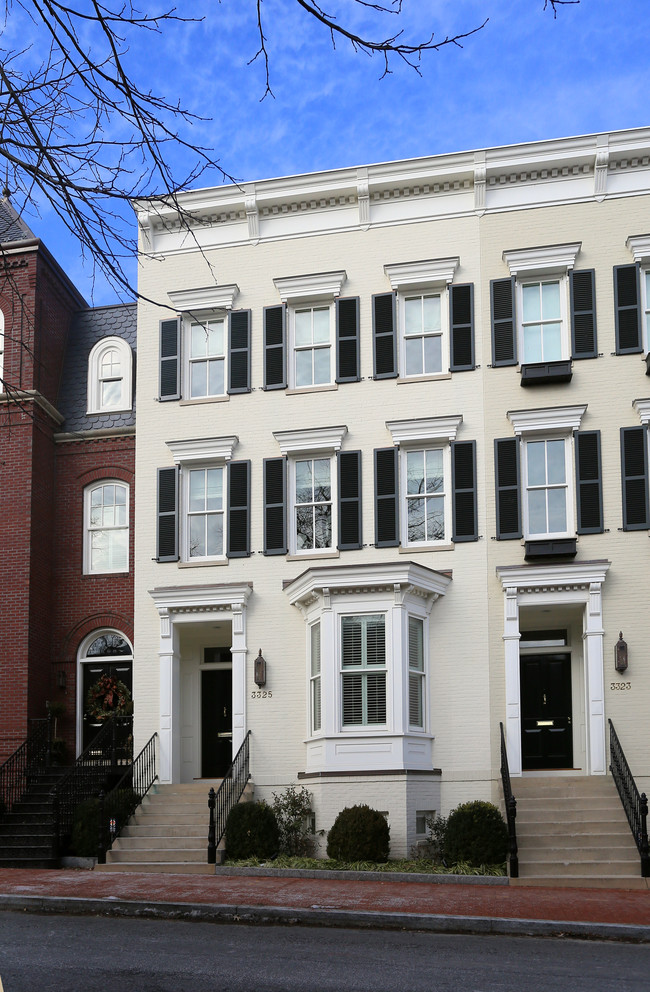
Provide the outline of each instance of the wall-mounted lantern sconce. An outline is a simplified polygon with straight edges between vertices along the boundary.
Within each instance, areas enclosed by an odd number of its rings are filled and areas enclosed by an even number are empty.
[[[615,646],[615,669],[621,673],[625,672],[628,666],[628,648],[627,644],[623,639],[622,631],[619,634],[619,639]]]
[[[266,661],[262,655],[262,651],[260,648],[258,656],[255,660],[254,667],[254,680],[258,687],[263,687],[266,683]]]
[[[58,688],[62,689],[66,689],[66,674],[65,670],[59,670],[57,673],[57,684]]]

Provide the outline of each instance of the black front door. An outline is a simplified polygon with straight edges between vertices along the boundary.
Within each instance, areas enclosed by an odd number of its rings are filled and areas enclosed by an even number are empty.
[[[540,655],[523,655],[520,659],[522,734],[522,766],[524,770],[535,770],[569,768],[573,767],[571,672],[571,657],[564,652]]]
[[[231,709],[232,691],[232,669],[224,669],[202,670],[201,678],[201,776],[207,778],[220,778],[225,775],[232,761],[232,713]]]
[[[122,682],[132,694],[132,665],[131,661],[115,662],[96,661],[83,664],[83,710],[82,733],[82,750],[86,749],[103,726],[103,722],[96,721],[88,711],[88,691],[99,679],[102,675],[107,674]]]

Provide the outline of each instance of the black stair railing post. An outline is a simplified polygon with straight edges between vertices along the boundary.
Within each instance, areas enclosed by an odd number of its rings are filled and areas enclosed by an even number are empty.
[[[213,786],[209,791],[208,805],[209,809],[208,853],[208,864],[216,864],[216,839],[215,816],[216,796]]]
[[[515,824],[516,816],[516,798],[511,794],[507,804],[507,818],[509,835],[510,869],[510,877],[515,878],[519,878],[518,849]]]
[[[111,721],[111,758],[110,762],[111,766],[111,771],[115,770],[117,762],[116,751],[116,717],[108,717]]]
[[[645,878],[650,877],[650,856],[647,827],[648,807],[648,802],[646,794],[642,793],[640,799],[640,817],[641,821],[639,850],[641,858],[641,875]]]
[[[107,848],[106,835],[105,812],[105,794],[103,789],[99,794],[98,811],[98,864],[106,864],[106,852]]]
[[[53,729],[53,720],[51,711],[48,707],[47,722],[47,735],[46,758],[46,766],[49,768],[52,762],[52,751]]]

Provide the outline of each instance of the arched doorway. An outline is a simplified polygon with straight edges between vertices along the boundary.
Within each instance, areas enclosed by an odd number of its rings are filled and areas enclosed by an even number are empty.
[[[103,629],[95,631],[84,639],[79,650],[78,707],[77,753],[80,753],[86,749],[102,728],[104,722],[94,714],[89,696],[90,691],[104,675],[123,684],[131,697],[133,682],[132,668],[133,660],[133,649],[129,640],[119,631],[112,629]]]

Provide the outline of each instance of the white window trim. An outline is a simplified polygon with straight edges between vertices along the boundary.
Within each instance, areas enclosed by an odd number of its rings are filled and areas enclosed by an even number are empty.
[[[239,292],[239,287],[235,284],[230,285],[213,286],[197,289],[174,291],[168,292],[168,296],[172,305],[178,312],[189,314],[195,321],[199,315],[204,317],[211,313],[222,311],[230,311],[233,307],[234,301]]]
[[[566,433],[580,429],[582,419],[587,409],[587,404],[581,405],[548,408],[508,411],[507,416],[511,423],[516,435],[526,435],[534,433],[548,433],[556,431]]]
[[[227,463],[232,460],[234,450],[239,441],[237,436],[180,440],[165,442],[173,455],[174,463],[181,467],[180,490],[180,506],[179,510],[181,523],[180,556],[182,564],[199,565],[203,563],[217,563],[226,561],[228,496],[228,482]],[[211,556],[190,556],[189,551],[189,485],[190,471],[194,469],[224,468],[223,483],[223,550],[221,555]]]
[[[393,290],[397,292],[397,318],[399,345],[399,366],[401,379],[416,380],[449,375],[450,355],[449,286],[452,282],[460,261],[459,257],[444,258],[388,264],[383,267]],[[407,297],[439,295],[441,316],[439,336],[441,340],[441,369],[433,372],[424,370],[420,373],[406,373],[406,359],[405,308]]]
[[[521,463],[522,501],[524,535],[526,540],[536,541],[557,538],[571,537],[575,535],[575,489],[573,468],[574,464],[574,449],[572,433],[564,433],[560,432],[542,437],[536,435],[524,437],[521,442],[523,446]],[[544,490],[564,488],[566,496],[566,530],[530,533],[528,501],[528,455],[527,446],[528,442],[548,441],[552,440],[564,440],[565,480],[564,486],[554,485],[543,486]]]
[[[334,366],[336,349],[335,334],[335,310],[333,298],[319,300],[312,298],[298,301],[289,306],[287,317],[289,362],[288,367],[288,388],[293,391],[311,391],[330,387],[334,384],[335,376],[335,370]],[[295,322],[297,311],[305,310],[328,309],[329,339],[329,344],[314,343],[310,345],[297,347],[296,342]],[[298,384],[296,378],[296,362],[297,352],[302,350],[319,351],[327,350],[328,354],[329,373],[326,381]]]
[[[650,398],[648,399],[638,399],[634,400],[632,405],[639,417],[643,426],[650,424]]]
[[[572,243],[503,251],[503,258],[516,282],[516,307],[518,350],[521,364],[527,364],[521,360],[524,354],[523,325],[523,287],[527,284],[548,281],[559,281],[560,287],[561,355],[558,360],[568,360],[571,356],[571,332],[569,314],[569,272],[574,268],[577,255],[581,248],[581,243]]]
[[[646,353],[650,351],[650,294],[647,289],[646,277],[650,270],[650,234],[633,236],[627,239],[626,245],[633,255],[635,263],[640,266],[640,298],[643,346]]]
[[[432,768],[432,741],[428,697],[430,693],[428,644],[429,636],[428,618],[435,601],[445,594],[452,577],[410,561],[378,565],[330,566],[309,568],[284,588],[290,602],[300,610],[305,620],[307,669],[306,692],[308,771],[365,770],[372,768]],[[387,726],[342,727],[341,617],[380,613],[386,616]],[[409,687],[408,664],[394,665],[392,658],[408,659],[408,619],[410,615],[424,620],[424,662],[425,668],[424,729],[409,726]],[[321,730],[311,735],[310,662],[311,624],[321,623]]]
[[[343,284],[347,278],[346,270],[333,271],[274,278],[274,284],[282,302],[288,305],[287,323],[288,387],[291,391],[317,390],[333,386],[335,382],[335,356],[336,348],[335,333],[336,327],[334,302],[340,295]],[[296,357],[295,330],[295,318],[296,310],[306,308],[325,308],[329,309],[329,356],[329,376],[327,382],[296,385],[295,361]]]
[[[401,548],[415,548],[446,546],[451,545],[451,515],[452,511],[451,492],[451,449],[449,443],[445,444],[426,443],[422,445],[400,445],[399,475],[400,511],[399,515],[401,535]],[[408,505],[409,499],[407,493],[407,452],[420,450],[426,452],[432,450],[440,450],[443,454],[443,475],[444,535],[438,540],[409,541],[408,536]],[[422,494],[421,498],[426,498],[426,494]]]
[[[181,378],[182,382],[182,395],[187,403],[196,403],[227,399],[229,386],[229,341],[228,312],[222,308],[198,313],[185,313],[182,320],[182,340],[181,344],[182,364]],[[223,391],[218,393],[210,393],[200,396],[192,396],[191,391],[191,367],[195,362],[207,361],[221,356],[208,356],[191,359],[191,348],[192,326],[198,324],[205,324],[211,321],[223,321],[224,329],[223,362]]]
[[[392,619],[389,611],[379,603],[375,609],[371,603],[361,608],[352,607],[348,604],[343,603],[332,608],[336,619],[337,648],[336,653],[337,681],[337,694],[338,698],[337,713],[338,730],[341,735],[365,733],[382,733],[391,729],[390,715],[393,709],[392,701],[393,683],[397,678],[390,648],[393,641],[392,632]],[[375,671],[385,674],[385,700],[386,722],[374,724],[368,723],[344,724],[343,703],[344,703],[343,678],[345,673],[366,675]],[[343,619],[347,617],[366,617],[369,616],[382,616],[384,621],[384,634],[385,640],[384,665],[375,667],[363,666],[346,669],[343,665]]]
[[[83,514],[83,573],[87,575],[128,574],[130,566],[130,484],[121,479],[109,478],[94,481],[84,488],[83,499],[84,503]],[[126,517],[126,522],[123,527],[115,528],[105,528],[109,530],[125,530],[127,535],[126,568],[110,568],[99,570],[91,569],[91,535],[95,532],[91,530],[90,525],[91,493],[97,489],[107,485],[122,486],[126,491],[125,509]]]
[[[88,359],[87,414],[128,412],[132,409],[132,350],[128,342],[122,338],[114,336],[101,339],[92,348]],[[101,400],[101,384],[100,373],[102,359],[105,353],[112,349],[116,349],[120,357],[121,369],[121,386],[119,403],[115,406],[107,407],[103,406]]]
[[[288,497],[289,527],[288,531],[289,545],[289,555],[300,557],[310,557],[324,555],[330,555],[338,553],[338,532],[337,507],[338,481],[337,460],[331,449],[324,451],[311,451],[296,453],[288,458]],[[296,462],[310,459],[329,459],[330,467],[331,544],[327,547],[323,548],[306,548],[298,549],[297,544],[296,519]]]
[[[337,452],[341,447],[343,439],[347,433],[347,427],[343,425],[330,427],[301,429],[275,432],[273,434],[283,456],[303,455],[317,453]]]

